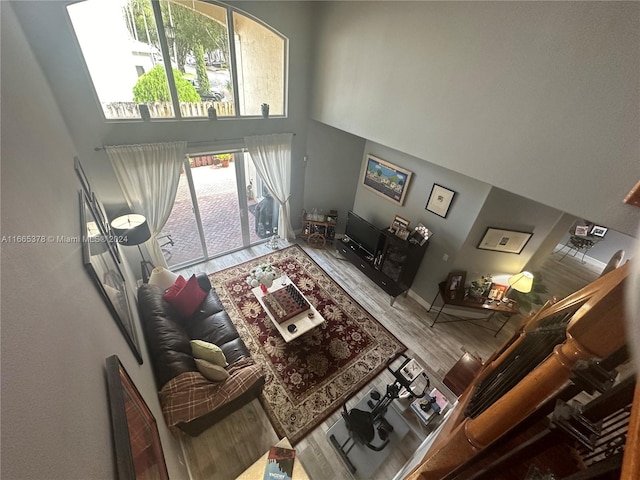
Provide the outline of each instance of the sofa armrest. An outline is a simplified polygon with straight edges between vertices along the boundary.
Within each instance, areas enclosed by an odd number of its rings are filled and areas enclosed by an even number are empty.
[[[212,382],[203,377],[199,372],[186,372],[179,375],[163,386],[159,393],[159,397],[165,421],[173,433],[178,433],[181,424],[185,424],[211,413],[224,408],[238,400],[240,406],[246,403],[246,396],[242,395],[249,391],[260,392],[265,381],[265,377],[261,367],[255,364],[252,359],[246,358],[232,365],[229,369],[230,377],[223,382]],[[224,416],[220,414],[220,418],[216,418],[207,427],[212,425]]]
[[[211,283],[206,273],[199,273],[197,274],[196,275],[196,279],[201,289],[205,292],[209,292],[212,288]]]

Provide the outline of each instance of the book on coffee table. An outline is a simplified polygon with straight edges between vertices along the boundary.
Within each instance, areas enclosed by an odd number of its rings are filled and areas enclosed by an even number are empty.
[[[267,457],[267,466],[266,464],[263,480],[292,480],[294,463],[296,451],[293,449],[282,447],[274,446],[270,448]]]

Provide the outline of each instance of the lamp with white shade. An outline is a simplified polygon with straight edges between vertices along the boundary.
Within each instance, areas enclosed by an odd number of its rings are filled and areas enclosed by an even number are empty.
[[[532,291],[534,275],[527,271],[524,271],[512,276],[507,280],[511,288],[522,293],[528,293]]]
[[[156,285],[162,289],[165,290],[169,289],[175,282],[179,276],[179,275],[161,266],[158,266],[153,269],[150,276],[148,284],[152,285]]]
[[[148,280],[150,273],[149,265],[153,269],[152,262],[146,261],[139,245],[151,239],[151,233],[146,219],[143,215],[131,213],[119,217],[113,220],[111,224],[114,234],[117,238],[118,243],[125,246],[137,246],[142,259],[141,264],[143,282]]]

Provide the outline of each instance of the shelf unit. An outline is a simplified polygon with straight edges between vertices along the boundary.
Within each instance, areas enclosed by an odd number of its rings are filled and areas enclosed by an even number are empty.
[[[333,243],[335,238],[335,232],[337,221],[337,215],[327,217],[327,220],[321,221],[313,220],[309,219],[305,216],[303,220],[303,230],[299,237],[303,238],[312,248],[323,248],[328,243]]]
[[[428,241],[421,245],[412,243],[396,236],[387,230],[382,230],[378,250],[378,254],[374,257],[365,250],[356,242],[345,237],[337,242],[337,251],[357,267],[369,278],[391,296],[391,305],[393,305],[396,297],[408,291],[417,272],[428,245]]]

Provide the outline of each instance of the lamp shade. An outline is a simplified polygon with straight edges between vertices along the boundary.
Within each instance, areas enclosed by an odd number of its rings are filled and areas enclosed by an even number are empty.
[[[111,223],[112,228],[115,236],[118,237],[118,243],[127,246],[134,246],[142,244],[151,238],[150,230],[145,217],[139,214],[127,214],[114,219]]]
[[[161,266],[158,266],[153,269],[150,276],[148,284],[156,285],[162,289],[165,290],[169,289],[175,282],[179,276],[177,273],[172,272]]]
[[[531,291],[533,283],[534,276],[530,272],[524,271],[512,276],[508,280],[509,284],[513,289],[523,293],[527,293]]]

